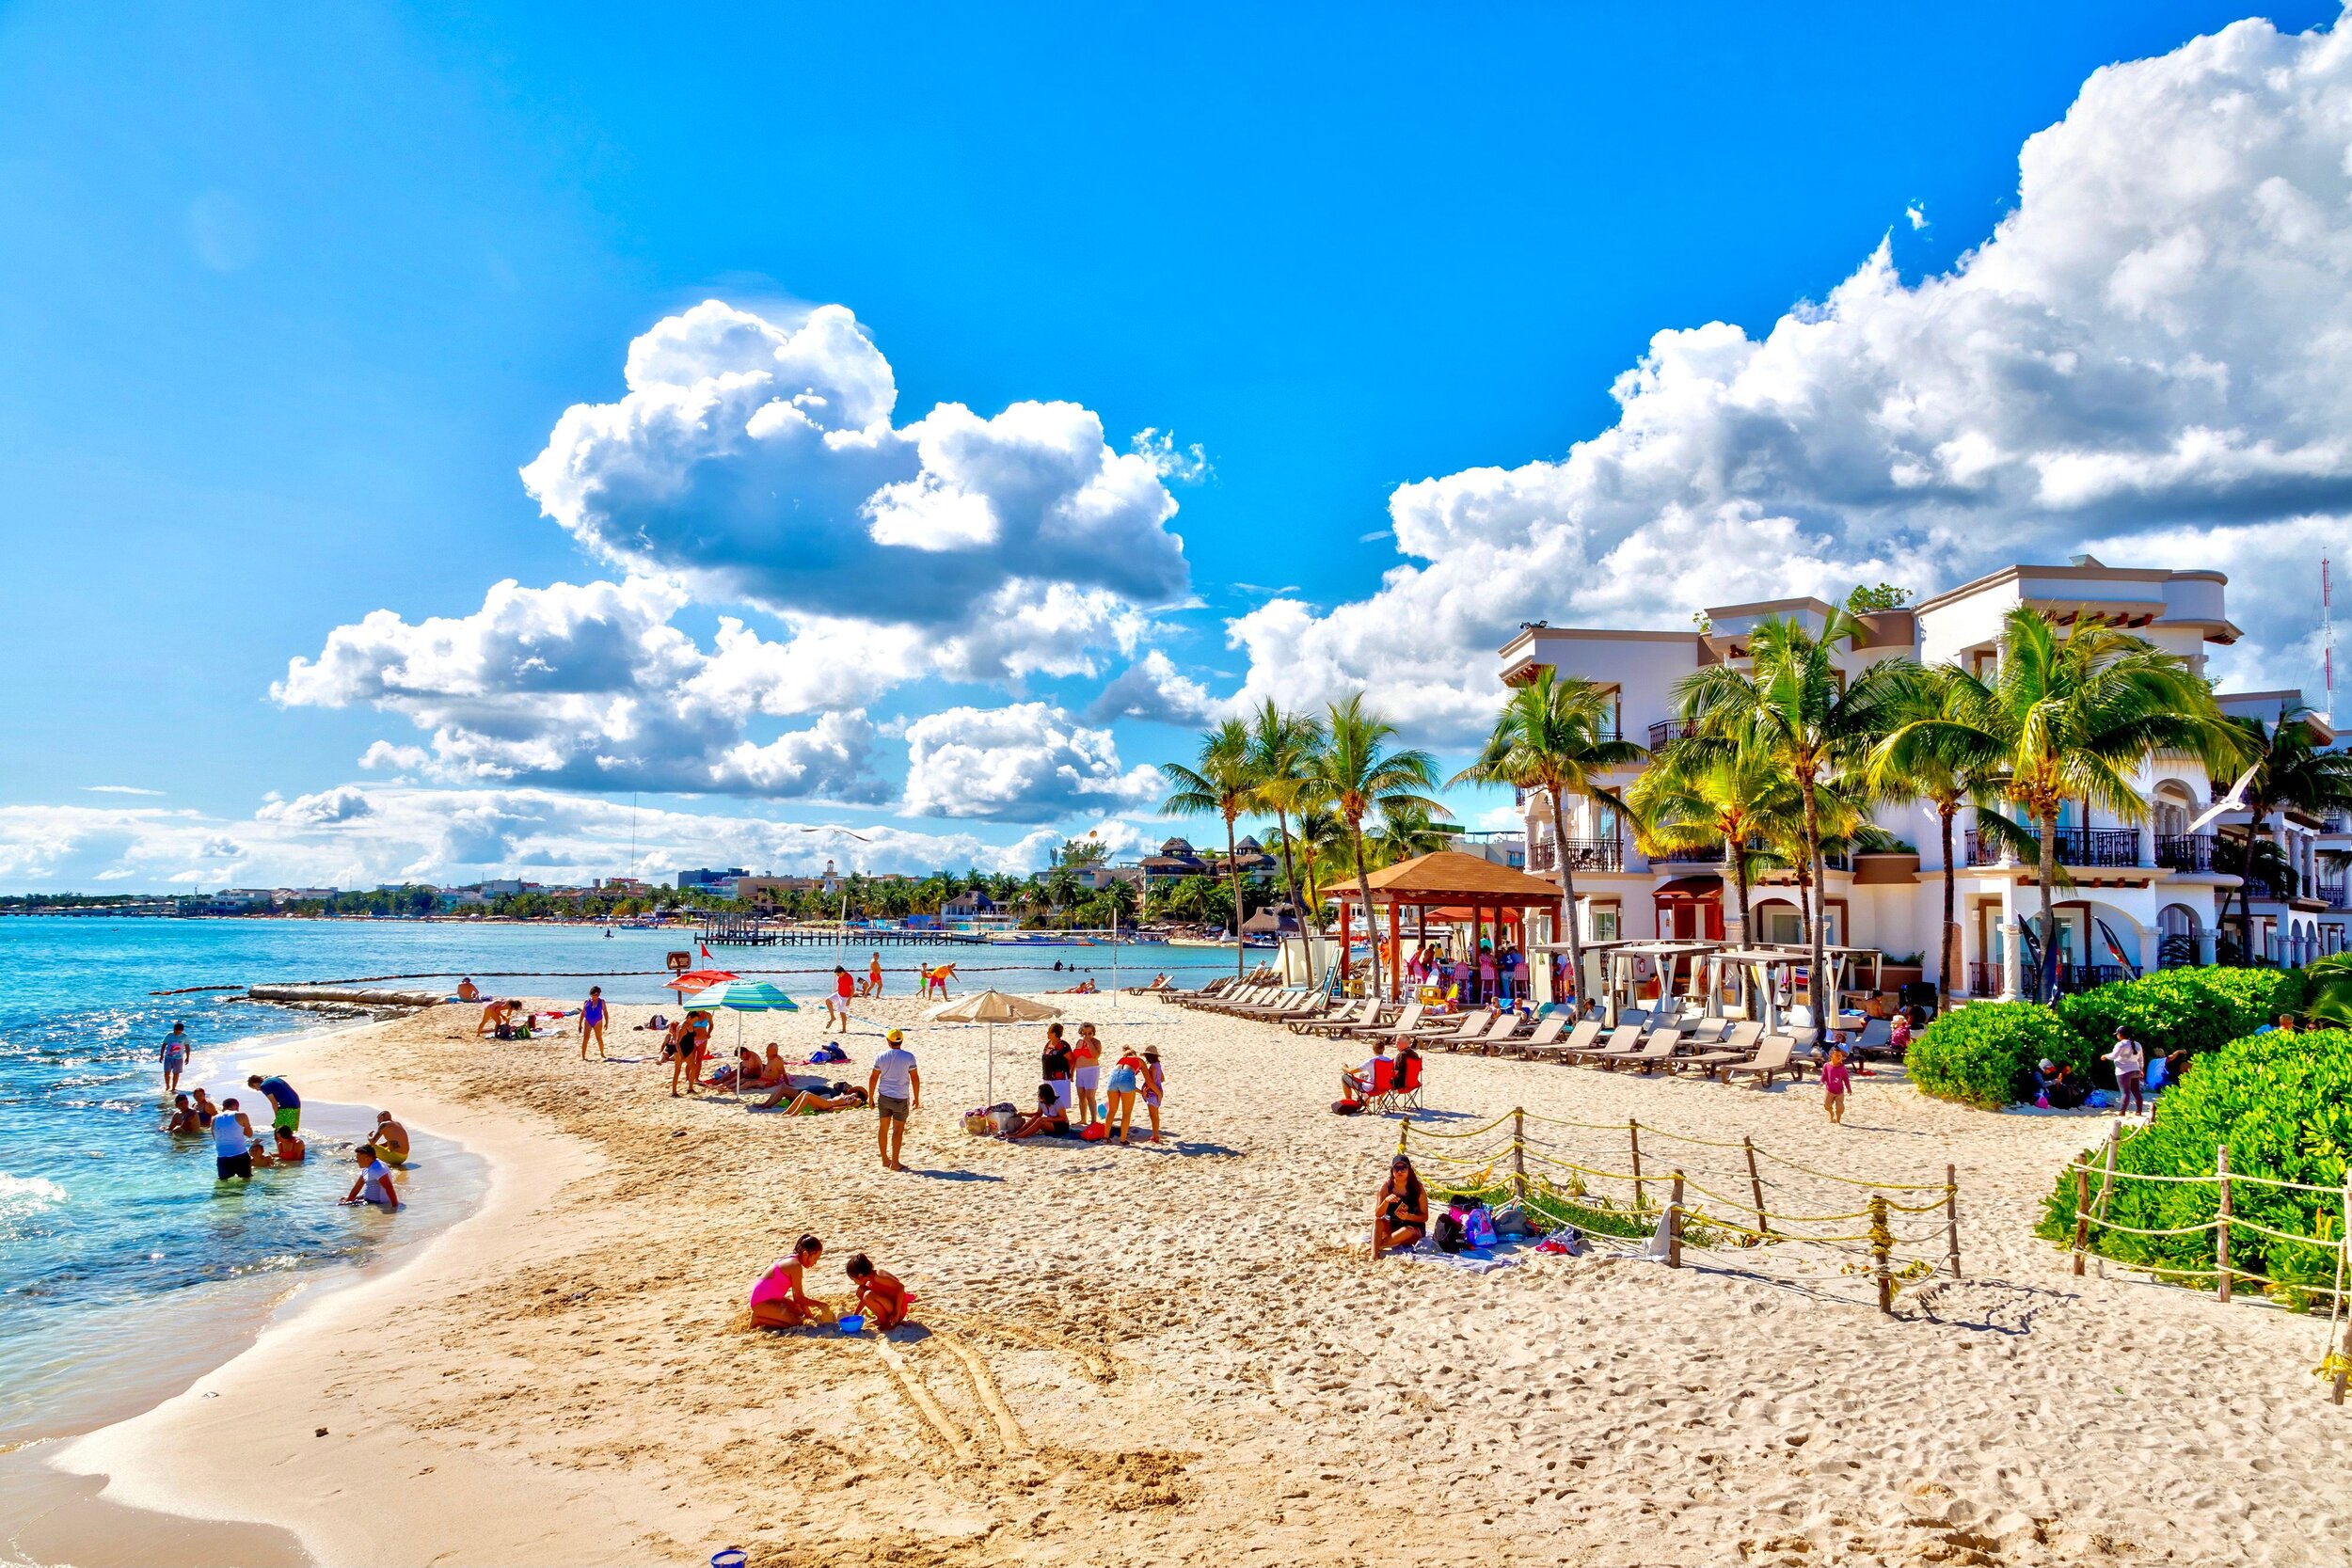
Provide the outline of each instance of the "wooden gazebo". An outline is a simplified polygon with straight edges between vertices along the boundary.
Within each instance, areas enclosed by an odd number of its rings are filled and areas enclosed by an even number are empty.
[[[1486,930],[1493,930],[1498,949],[1508,940],[1526,949],[1526,911],[1539,908],[1558,915],[1562,892],[1554,883],[1459,850],[1439,850],[1369,874],[1372,911],[1366,911],[1366,929],[1373,942],[1385,942],[1384,966],[1391,999],[1398,999],[1403,909],[1415,908],[1424,931],[1433,921],[1470,925],[1473,950]],[[1352,879],[1327,890],[1340,908],[1341,976],[1343,986],[1350,978],[1350,927],[1359,892]],[[1385,939],[1378,929],[1377,911],[1385,906],[1388,916]]]

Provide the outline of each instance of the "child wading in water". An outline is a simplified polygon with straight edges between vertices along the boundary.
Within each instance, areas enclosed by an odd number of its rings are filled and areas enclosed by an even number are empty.
[[[1842,1125],[1851,1078],[1842,1048],[1833,1048],[1821,1070],[1821,1079],[1828,1119],[1833,1124]]]

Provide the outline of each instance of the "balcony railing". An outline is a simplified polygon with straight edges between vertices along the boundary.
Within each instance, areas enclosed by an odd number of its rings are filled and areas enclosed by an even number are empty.
[[[1617,871],[1622,867],[1622,847],[1615,840],[1569,839],[1564,841],[1571,869],[1578,871]],[[1530,845],[1526,867],[1534,873],[1558,870],[1559,859],[1554,842],[1546,840]]]
[[[1720,842],[1712,845],[1664,849],[1650,854],[1648,858],[1653,864],[1697,864],[1721,865],[1724,859],[1724,847]]]
[[[2054,848],[2059,863],[2070,866],[2127,867],[2139,865],[2139,835],[2137,830],[2060,828],[2054,834]],[[1971,867],[1997,864],[2002,858],[1999,847],[1974,829],[1964,834],[1966,862]],[[2032,857],[2027,855],[2023,862],[2030,864]]]
[[[1647,730],[1647,747],[1654,752],[1677,739],[1689,737],[1695,733],[1695,725],[1686,721],[1670,720],[1652,723]]]
[[[2155,861],[2158,865],[2179,871],[2208,872],[2213,869],[2213,855],[2217,836],[2210,834],[2162,834],[2155,838]]]
[[[2320,881],[2312,885],[2312,895],[2329,909],[2342,910],[2352,908],[2352,886],[2344,881]]]
[[[2133,971],[2121,964],[2080,964],[2062,962],[2058,966],[2057,982],[2059,994],[2077,994],[2104,985],[2131,979]],[[1968,994],[1979,998],[1994,997],[2001,993],[2002,967],[1998,962],[1972,961],[1968,966]],[[2038,969],[2021,958],[2020,980],[2021,994],[2032,996],[2042,981]]]

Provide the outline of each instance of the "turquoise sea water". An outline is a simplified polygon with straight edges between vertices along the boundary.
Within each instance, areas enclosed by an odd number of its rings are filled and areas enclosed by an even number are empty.
[[[253,1101],[242,1079],[252,1067],[267,1068],[270,1042],[324,1026],[312,1016],[215,995],[156,997],[150,992],[186,987],[431,974],[385,986],[446,990],[469,974],[485,992],[576,998],[596,983],[615,1002],[663,1000],[664,954],[693,943],[676,932],[407,923],[0,917],[0,1444],[121,1413],[122,1399],[163,1368],[200,1372],[225,1302],[260,1303],[322,1270],[366,1261],[392,1243],[453,1220],[480,1191],[479,1174],[459,1151],[417,1127],[419,1159],[404,1193],[412,1209],[392,1216],[334,1206],[352,1178],[352,1148],[373,1117],[363,1108],[305,1104],[312,1157],[304,1166],[261,1173],[253,1183],[215,1184],[210,1140],[167,1138],[158,1045],[173,1021],[185,1020],[196,1048],[181,1085]],[[891,992],[911,994],[917,962],[958,962],[958,989],[1054,990],[1088,974],[1111,985],[1108,948],[938,946],[882,949]],[[831,948],[713,949],[709,964],[768,978],[803,999],[823,994]],[[1192,980],[1232,968],[1232,949],[1121,948],[1120,979],[1138,985],[1161,969]],[[844,958],[860,973],[868,951],[850,944]]]

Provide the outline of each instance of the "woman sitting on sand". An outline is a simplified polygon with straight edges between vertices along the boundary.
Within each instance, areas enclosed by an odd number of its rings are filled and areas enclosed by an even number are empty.
[[[1414,1247],[1424,1236],[1430,1220],[1427,1196],[1409,1158],[1400,1153],[1393,1158],[1389,1176],[1379,1190],[1372,1243],[1372,1259],[1376,1261],[1385,1250]]]
[[[1071,1130],[1070,1121],[1064,1113],[1058,1089],[1067,1086],[1049,1082],[1040,1085],[1038,1098],[1039,1108],[1037,1112],[1019,1120],[1013,1128],[999,1136],[1005,1140],[1013,1141],[1044,1134],[1068,1135]]]
[[[803,1235],[799,1241],[790,1259],[778,1261],[753,1288],[750,1298],[751,1320],[755,1327],[779,1329],[799,1327],[812,1323],[830,1324],[836,1321],[836,1312],[826,1304],[807,1294],[805,1284],[806,1270],[819,1259],[824,1247],[815,1235]]]

